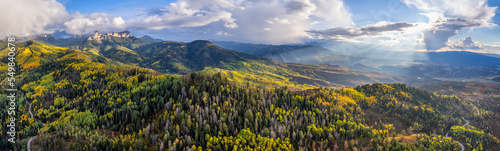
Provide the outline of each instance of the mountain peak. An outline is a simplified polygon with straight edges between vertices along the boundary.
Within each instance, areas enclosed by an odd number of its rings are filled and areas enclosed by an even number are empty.
[[[188,48],[189,47],[196,48],[201,48],[212,45],[215,46],[220,47],[216,45],[209,41],[205,40],[197,40],[187,43]]]
[[[152,37],[148,35],[145,35],[140,38],[141,39],[146,41],[155,42],[162,42],[163,40],[162,39],[158,39],[152,38]]]
[[[151,38],[152,40],[152,37],[148,35],[145,35],[140,38],[142,39],[150,39]]]
[[[207,44],[214,44],[212,42],[205,40],[196,40],[188,43],[191,44],[202,45]]]

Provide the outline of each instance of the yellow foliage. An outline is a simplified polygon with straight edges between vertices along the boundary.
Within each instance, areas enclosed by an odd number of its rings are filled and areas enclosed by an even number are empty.
[[[40,66],[40,63],[38,62],[30,62],[32,63],[25,64],[23,67],[23,69],[28,69],[35,68]]]

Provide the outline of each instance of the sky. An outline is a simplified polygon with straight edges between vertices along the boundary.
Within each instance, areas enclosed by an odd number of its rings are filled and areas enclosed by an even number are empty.
[[[373,49],[393,51],[468,51],[494,53],[500,54],[500,17],[499,12],[500,1],[486,0],[350,0],[343,1],[339,0],[104,0],[0,0],[0,10],[7,13],[1,13],[0,37],[11,36],[25,36],[43,34],[87,35],[96,32],[117,32],[125,30],[131,31],[133,35],[139,37],[145,35],[165,40],[190,41],[199,39],[267,44],[286,44],[323,43],[335,48],[357,49],[361,47]]]

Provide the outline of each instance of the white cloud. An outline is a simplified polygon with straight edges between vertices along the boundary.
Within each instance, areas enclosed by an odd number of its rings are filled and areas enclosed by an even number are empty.
[[[121,30],[126,28],[126,24],[124,19],[120,17],[117,17],[103,13],[84,14],[78,13],[80,12],[75,12],[70,19],[63,24],[64,28],[64,31],[70,34],[79,35],[88,34],[92,33],[96,30],[104,32],[108,32],[117,30]]]
[[[272,18],[269,19],[265,21],[269,24],[276,24],[274,23],[281,24],[290,24],[289,20],[287,19]]]
[[[114,31],[124,29],[127,27],[124,19],[120,17],[117,17],[103,13],[83,14],[77,12],[70,14],[67,12],[65,6],[55,0],[0,0],[0,10],[7,13],[0,14],[0,20],[2,20],[2,24],[0,26],[0,37],[9,36],[26,36],[42,34],[50,34],[56,31],[64,31],[70,34],[74,34],[79,35],[92,33],[96,30],[105,31]]]
[[[164,33],[175,33],[184,40],[207,39],[240,41],[247,42],[276,44],[291,43],[299,43],[311,37],[306,30],[352,25],[351,14],[347,6],[340,0],[333,1],[329,0],[178,0],[163,7],[152,9],[152,13],[136,12],[136,15],[129,15],[125,18],[103,13],[84,14],[77,12],[69,14],[63,5],[54,0],[19,0],[13,1],[1,0],[0,10],[13,13],[4,13],[0,16],[2,21],[10,23],[0,25],[2,35],[13,34],[25,36],[46,33],[52,33],[57,30],[71,34],[79,35],[92,33],[96,30],[107,32],[128,29],[134,31],[139,30],[153,32],[157,34]]]
[[[352,17],[352,15],[348,7],[344,3],[342,0],[311,0],[311,2],[315,4],[317,8],[312,12],[314,16],[318,17],[320,22],[323,22],[321,23],[316,25],[315,27],[320,28],[329,28],[333,27],[330,25],[344,26],[353,24]]]
[[[227,11],[234,9],[241,9],[236,6],[237,2],[224,0],[180,0],[175,3],[171,3],[170,5],[165,7],[164,9],[160,9],[158,13],[151,16],[141,16],[141,18],[144,17],[144,19],[133,19],[131,27],[151,29],[160,29],[176,27],[191,27],[204,26],[211,23],[220,21],[224,21],[224,27],[229,28],[235,28],[239,26],[233,22],[236,20],[232,18],[232,14]]]
[[[431,24],[431,28],[429,28],[424,31],[423,32],[424,40],[426,44],[426,48],[429,50],[437,50],[448,45],[449,41],[449,38],[455,35],[461,30],[465,28],[485,27],[489,27],[491,25],[489,24],[485,24],[484,21],[478,20],[467,20],[459,18],[447,18],[439,20],[438,20],[432,23]]]
[[[166,32],[171,32],[167,30],[178,30],[179,26],[187,29],[200,30],[200,28],[205,32],[212,32],[212,35],[217,35],[221,31],[230,36],[203,37],[209,39],[239,41],[261,43],[281,44],[284,43],[297,43],[309,37],[306,31],[313,28],[329,28],[337,26],[344,26],[352,24],[351,15],[347,8],[342,1],[310,0],[203,0],[178,0],[158,12],[140,17],[144,19],[133,19],[129,21],[131,27],[151,29],[165,29]],[[193,37],[194,40],[201,37]],[[315,25],[310,23],[315,21]],[[202,34],[197,35],[202,36]]]
[[[452,48],[464,50],[477,49],[482,49],[482,46],[473,42],[471,37],[469,36],[465,37],[465,38],[458,41],[451,45],[449,46]]]
[[[418,9],[426,12],[430,12],[434,13],[443,14],[448,17],[452,17],[452,18],[456,17],[468,20],[482,20],[487,21],[494,17],[497,7],[489,7],[487,0],[400,0],[405,3],[409,6],[413,6]],[[430,21],[435,21],[434,19]]]
[[[237,29],[231,29],[230,32],[234,33],[234,39],[238,41],[242,41],[258,43],[269,43],[273,44],[292,43],[299,43],[306,39],[310,38],[310,36],[306,31],[311,29],[324,28],[329,28],[339,26],[346,26],[352,24],[351,15],[343,1],[306,0],[275,0],[263,1],[253,0],[241,6],[246,10],[236,10],[232,12],[237,24],[241,27]],[[316,24],[311,24],[311,22],[316,22]]]
[[[229,33],[221,31],[220,31],[216,33],[216,35],[221,36],[231,36]]]
[[[425,12],[421,14],[428,16],[431,27],[423,32],[424,38],[427,50],[437,50],[441,48],[446,47],[450,37],[456,35],[458,31],[467,28],[489,27],[489,28],[497,26],[496,24],[492,23],[492,19],[495,15],[496,7],[489,7],[486,0],[442,0],[438,1],[434,0],[400,0],[409,6],[413,6],[418,9]]]
[[[491,45],[483,44],[485,45],[481,45],[483,46],[483,50],[488,52],[491,53],[500,54],[500,45]]]
[[[388,32],[402,31],[406,28],[412,27],[416,25],[406,22],[399,22],[395,23],[383,22],[385,21],[365,26],[351,27],[336,27],[328,29],[322,30],[309,30],[308,32],[316,35],[322,37],[328,37],[338,39],[342,39],[367,36],[372,36],[377,35]]]
[[[0,9],[2,12],[0,15],[0,19],[2,23],[0,25],[0,37],[11,36],[24,36],[40,34],[51,33],[58,29],[56,25],[63,22],[67,18],[68,14],[64,6],[58,2],[53,0],[0,0]]]

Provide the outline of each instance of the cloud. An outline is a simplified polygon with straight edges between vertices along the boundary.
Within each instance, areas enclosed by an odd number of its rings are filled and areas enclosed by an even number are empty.
[[[351,15],[347,8],[342,1],[310,0],[207,0],[179,0],[161,10],[161,14],[157,9],[139,18],[128,21],[131,27],[142,29],[148,29],[161,30],[165,33],[173,33],[169,30],[179,30],[179,28],[183,28],[187,30],[193,30],[193,32],[184,32],[192,35],[182,35],[182,37],[192,37],[193,40],[201,37],[209,39],[239,41],[259,43],[281,44],[284,43],[297,43],[309,37],[306,31],[313,28],[324,27],[344,26],[352,24]],[[204,31],[195,38],[192,34],[196,30]],[[317,24],[309,24],[314,21]]]
[[[318,28],[324,28],[322,29],[333,27],[330,25],[344,26],[349,25],[353,25],[352,17],[352,13],[349,10],[348,6],[344,4],[345,3],[341,0],[310,0],[315,4],[316,8],[313,12],[314,16],[319,18],[318,20],[314,20],[322,23],[318,24],[317,24],[313,27]]]
[[[438,20],[433,23],[435,29],[450,30],[460,30],[464,28],[471,27],[480,27],[485,26],[483,27],[488,27],[491,25],[486,24],[481,20],[467,20],[459,18],[445,18],[447,19]]]
[[[451,45],[450,46],[451,48],[465,50],[478,49],[482,49],[482,46],[480,45],[478,45],[471,40],[473,39],[469,36],[465,37],[465,38],[458,41]]]
[[[124,19],[120,17],[117,17],[103,13],[83,14],[77,12],[70,14],[67,12],[65,6],[54,0],[15,0],[17,1],[0,0],[0,10],[10,13],[4,13],[0,14],[0,20],[2,20],[2,24],[0,26],[0,37],[9,36],[26,36],[44,34],[50,34],[63,31],[69,34],[79,35],[92,33],[96,30],[105,31],[114,31],[124,29],[127,27]]]
[[[446,44],[449,40],[449,37],[453,36],[457,34],[457,31],[455,30],[441,30],[431,29],[423,32],[423,39],[427,50],[437,50],[441,48],[445,47],[448,45]]]
[[[67,18],[68,14],[64,6],[60,3],[56,1],[52,0],[0,0],[0,9],[3,13],[0,14],[0,19],[2,23],[0,25],[0,37],[11,36],[24,36],[40,34],[51,33],[58,29],[57,24],[63,22]]]
[[[80,12],[75,12],[70,19],[63,24],[65,32],[69,34],[80,35],[88,34],[92,33],[97,30],[104,32],[126,29],[126,24],[124,19],[120,17],[117,17],[103,13],[84,14],[78,13]]]
[[[226,32],[220,31],[219,32],[218,31],[216,35],[221,36],[230,36],[230,34]]]
[[[316,8],[316,4],[315,6],[311,1],[305,0],[292,0],[285,4],[285,6],[287,14],[296,14],[300,17],[304,18],[308,18],[310,16],[307,14],[312,14],[312,10],[313,12]]]
[[[449,41],[449,38],[457,34],[459,30],[466,28],[472,28],[487,27],[491,28],[497,26],[496,24],[492,23],[492,19],[495,15],[497,7],[489,7],[486,0],[442,0],[438,1],[432,0],[400,0],[409,6],[413,6],[418,9],[425,12],[421,14],[428,17],[429,21],[432,26],[428,29],[422,32],[424,40],[427,50],[437,50],[446,46]]]
[[[434,21],[436,22],[431,23],[431,28],[428,29],[422,32],[424,37],[423,39],[426,45],[426,49],[429,50],[437,50],[441,48],[446,47],[450,37],[451,37],[457,34],[459,30],[461,30],[465,28],[475,27],[479,27],[484,26],[483,21],[475,20],[468,20],[457,18],[445,18],[445,19]]]
[[[102,13],[85,14],[80,12],[68,13],[63,5],[54,0],[21,0],[13,1],[1,0],[0,10],[13,13],[3,13],[0,17],[5,23],[1,25],[0,34],[5,35],[14,34],[23,36],[59,32],[80,35],[92,33],[96,30],[106,32],[127,29],[133,31],[138,31],[145,34],[158,34],[164,38],[161,34],[175,33],[184,40],[209,39],[272,44],[299,43],[312,37],[306,31],[312,29],[322,29],[334,27],[352,25],[352,14],[342,0],[212,0],[177,0],[163,7],[159,6],[154,8],[138,9],[133,10],[132,15],[128,15],[123,18],[119,15],[113,15]]]
[[[147,14],[145,15],[161,15],[165,13],[165,11],[164,7],[155,7],[151,8],[147,8],[146,10],[143,11]],[[140,9],[138,10],[141,12],[144,10]]]
[[[328,29],[322,30],[308,30],[308,32],[316,35],[317,36],[324,37],[328,37],[337,39],[341,39],[358,37],[369,36],[378,35],[387,32],[402,31],[406,28],[415,26],[415,24],[404,22],[391,23],[382,21],[384,22],[380,22],[373,24],[365,26],[351,27],[336,27]]]
[[[485,44],[483,45],[482,46],[484,51],[491,53],[500,54],[500,45],[496,45],[492,44],[492,45]]]
[[[444,15],[452,18],[457,17],[462,18],[468,20],[489,20],[495,16],[495,12],[498,7],[488,7],[488,0],[400,0],[409,6],[413,6],[416,8],[425,12],[431,12],[440,14],[444,14]]]
[[[300,43],[311,36],[305,31],[316,28],[342,26],[352,25],[351,14],[343,2],[343,1],[306,0],[270,0],[266,1],[262,0],[252,0],[240,6],[246,9],[232,11],[233,15],[239,27],[235,29],[229,29],[228,32],[234,35],[231,40],[259,43],[281,44],[286,43]],[[316,24],[311,24],[311,22],[316,22]]]
[[[198,0],[180,0],[175,3],[171,3],[168,7],[167,5],[164,9],[155,9],[152,13],[148,13],[149,16],[142,16],[143,19],[133,19],[131,27],[151,29],[162,29],[174,27],[191,27],[204,26],[211,23],[221,21],[225,22],[224,27],[229,28],[235,28],[239,26],[233,22],[236,20],[231,17],[232,14],[226,10],[237,9],[236,5],[230,1],[222,0],[206,0],[202,1]]]

